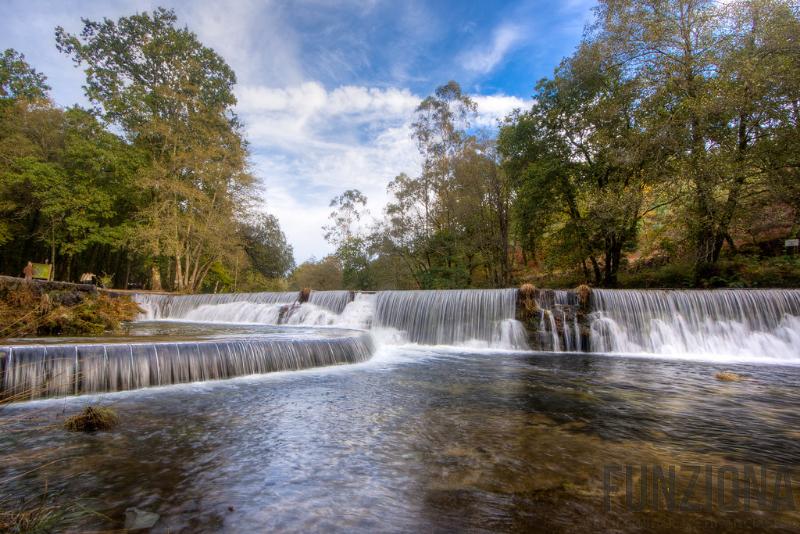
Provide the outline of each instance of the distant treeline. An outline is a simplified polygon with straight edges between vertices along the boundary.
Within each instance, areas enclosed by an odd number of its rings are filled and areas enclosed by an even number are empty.
[[[515,111],[489,136],[471,126],[476,104],[452,81],[419,104],[413,132],[424,160],[421,175],[398,175],[388,187],[393,198],[382,219],[368,225],[362,219],[366,199],[354,189],[334,199],[328,238],[338,249],[334,257],[301,265],[294,274],[301,282],[356,288],[412,287],[433,288],[507,286],[523,281],[551,285],[587,283],[604,286],[755,286],[800,284],[800,258],[784,247],[784,239],[796,238],[800,229],[800,16],[797,3],[779,0],[743,0],[728,2],[696,0],[603,0],[575,53],[562,61],[552,76],[537,83],[531,108]]]
[[[9,49],[0,57],[0,272],[19,276],[28,261],[53,263],[55,279],[77,281],[83,272],[93,272],[115,287],[131,285],[187,291],[242,290],[285,286],[285,277],[294,265],[293,254],[275,218],[256,210],[254,180],[248,169],[248,152],[239,121],[233,111],[235,74],[220,56],[200,43],[192,32],[176,26],[175,14],[160,8],[154,12],[98,22],[84,20],[83,32],[75,36],[57,28],[55,45],[86,72],[85,92],[93,107],[60,109],[49,99],[46,77],[30,66],[19,52]]]

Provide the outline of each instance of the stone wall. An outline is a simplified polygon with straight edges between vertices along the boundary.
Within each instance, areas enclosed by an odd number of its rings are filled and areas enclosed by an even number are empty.
[[[519,288],[517,311],[517,318],[525,327],[528,334],[528,344],[533,350],[548,351],[590,351],[589,315],[590,311],[590,290],[587,285],[571,290],[538,289],[528,283]]]

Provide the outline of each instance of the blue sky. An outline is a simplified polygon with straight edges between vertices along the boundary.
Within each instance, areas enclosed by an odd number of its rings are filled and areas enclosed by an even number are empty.
[[[253,171],[259,181],[265,210],[277,215],[300,263],[312,256],[319,258],[332,251],[319,229],[327,221],[329,199],[346,189],[358,188],[368,196],[370,212],[379,217],[386,202],[385,185],[400,172],[417,173],[420,160],[408,131],[416,104],[438,86],[453,78],[476,99],[479,107],[478,125],[490,127],[514,108],[527,106],[537,79],[550,75],[560,60],[577,46],[585,24],[591,20],[594,0],[488,2],[484,1],[344,0],[255,1],[247,0],[142,1],[6,0],[0,22],[0,48],[14,48],[25,54],[29,62],[49,77],[53,99],[61,106],[86,103],[82,93],[83,73],[54,48],[54,29],[58,24],[75,33],[81,29],[80,18],[115,18],[160,6],[174,8],[181,22],[197,34],[203,43],[219,52],[237,72],[237,111],[243,119],[251,146]]]

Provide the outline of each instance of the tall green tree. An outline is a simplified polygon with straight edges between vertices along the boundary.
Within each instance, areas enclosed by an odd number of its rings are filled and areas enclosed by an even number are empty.
[[[661,144],[643,134],[643,119],[637,105],[641,98],[642,88],[636,79],[627,79],[620,68],[604,57],[605,43],[601,40],[586,40],[572,56],[561,63],[553,78],[539,81],[532,110],[512,116],[499,135],[504,164],[518,189],[517,200],[514,206],[518,230],[529,248],[550,243],[548,259],[556,258],[555,266],[580,265],[587,280],[604,285],[615,285],[625,250],[635,245],[639,222],[653,200],[652,187],[663,159]]]
[[[160,8],[151,13],[144,12],[115,21],[107,19],[98,22],[85,19],[81,35],[73,35],[57,27],[56,38],[59,50],[70,55],[78,65],[84,65],[87,78],[85,93],[98,107],[106,120],[119,126],[133,145],[147,154],[148,163],[137,175],[148,197],[138,215],[139,231],[136,235],[139,252],[149,256],[154,264],[166,258],[177,291],[194,291],[201,287],[203,280],[215,262],[234,254],[239,246],[234,221],[247,201],[253,180],[247,169],[247,151],[238,120],[233,112],[235,75],[222,58],[211,49],[202,45],[193,32],[177,26],[174,12]]]

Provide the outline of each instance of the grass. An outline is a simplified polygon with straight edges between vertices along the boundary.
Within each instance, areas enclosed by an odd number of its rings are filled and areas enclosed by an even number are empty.
[[[119,418],[114,410],[104,407],[98,407],[88,406],[82,413],[67,418],[64,424],[64,428],[69,431],[78,432],[92,432],[102,430],[109,430],[115,427],[119,422]]]
[[[127,296],[113,298],[103,294],[97,295],[82,293],[64,295],[64,291],[40,292],[31,285],[21,285],[0,292],[0,331],[0,339],[40,335],[84,335],[97,336],[109,331],[119,330],[122,322],[134,320],[142,310]]]
[[[15,508],[8,510],[0,510],[0,532],[19,533],[45,533],[59,531],[67,524],[75,520],[81,514],[72,508],[56,504],[54,499],[46,493],[42,496],[18,502]]]

